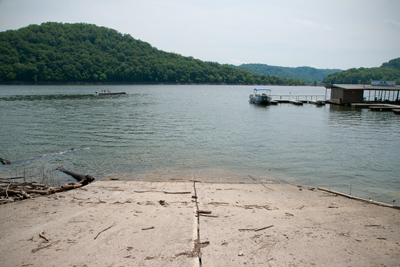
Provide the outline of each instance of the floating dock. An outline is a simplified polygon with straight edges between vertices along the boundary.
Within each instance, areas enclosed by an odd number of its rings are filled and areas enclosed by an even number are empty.
[[[273,100],[270,102],[275,102],[272,104],[279,103],[290,103],[296,105],[303,105],[304,103],[308,103],[318,105],[320,106],[325,105],[326,101],[326,95],[295,95],[292,94],[288,95],[272,95]]]
[[[380,104],[366,103],[352,103],[351,106],[357,108],[362,108],[369,109],[372,111],[393,111],[395,115],[396,114],[400,114],[400,106],[398,105],[388,104],[378,103]]]

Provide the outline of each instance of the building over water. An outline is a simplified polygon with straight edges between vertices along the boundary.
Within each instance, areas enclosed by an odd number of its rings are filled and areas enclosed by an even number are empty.
[[[326,88],[331,90],[331,96],[330,98],[332,103],[341,104],[345,104],[367,102],[376,102],[399,103],[400,101],[399,97],[400,85],[395,85],[395,81],[372,81],[370,85],[360,84],[334,84],[330,86],[326,86]]]

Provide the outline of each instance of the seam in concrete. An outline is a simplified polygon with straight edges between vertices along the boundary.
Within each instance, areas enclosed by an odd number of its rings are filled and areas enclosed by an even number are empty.
[[[193,176],[193,187],[194,191],[195,209],[194,216],[195,220],[194,237],[193,251],[195,254],[195,261],[194,266],[198,267],[202,267],[201,256],[200,237],[200,217],[198,214],[199,209],[198,204],[198,198],[196,188],[196,181],[194,175]]]

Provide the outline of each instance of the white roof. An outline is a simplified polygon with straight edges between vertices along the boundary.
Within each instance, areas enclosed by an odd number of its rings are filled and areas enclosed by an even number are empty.
[[[327,88],[338,88],[346,90],[389,90],[400,90],[400,86],[399,85],[391,86],[378,86],[367,84],[369,85],[359,84],[334,84],[331,86],[327,86]]]

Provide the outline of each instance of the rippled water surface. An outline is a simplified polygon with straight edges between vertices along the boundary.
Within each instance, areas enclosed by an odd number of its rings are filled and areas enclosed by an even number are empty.
[[[343,192],[388,203],[400,202],[400,117],[390,112],[380,112],[329,105],[318,107],[313,105],[295,106],[290,104],[262,107],[247,103],[253,86],[243,86],[149,85],[145,86],[0,86],[0,156],[15,162],[10,165],[0,166],[0,177],[18,176],[22,173],[42,173],[58,175],[53,169],[61,165],[73,171],[91,174],[99,179],[111,174],[132,179],[163,179],[168,178],[189,179],[193,177],[215,181],[247,181],[276,179],[298,184],[324,187]],[[271,87],[273,95],[325,95],[325,87],[279,87]],[[115,91],[126,91],[127,95],[99,97],[93,95],[94,92],[109,88]]]

